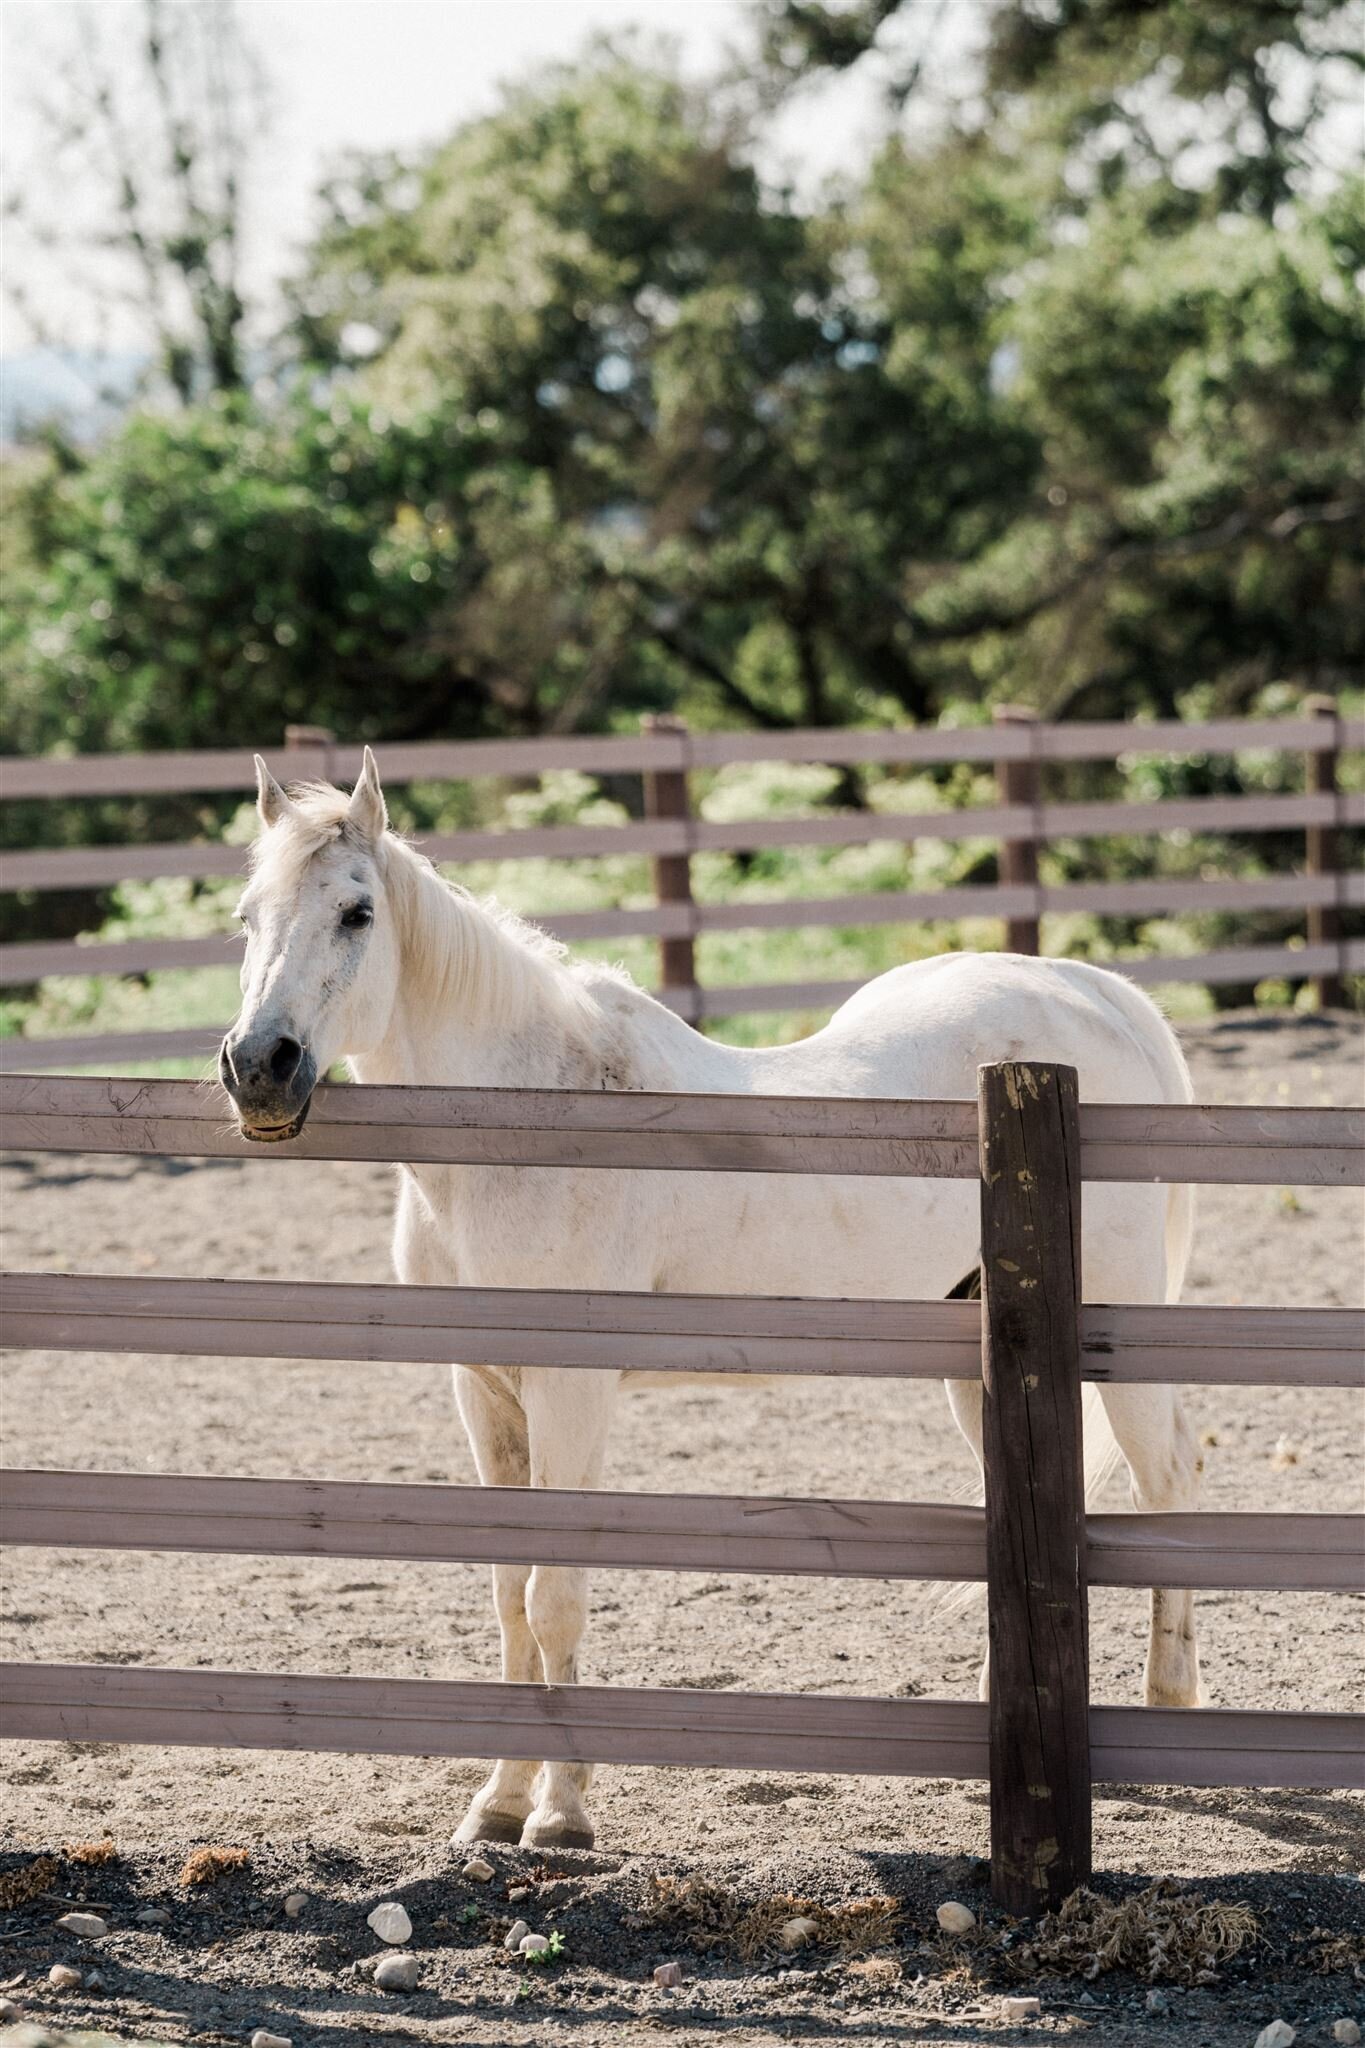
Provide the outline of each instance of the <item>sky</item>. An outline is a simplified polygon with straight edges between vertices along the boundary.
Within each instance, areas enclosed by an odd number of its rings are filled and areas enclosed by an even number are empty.
[[[433,140],[497,104],[499,86],[545,61],[573,56],[594,33],[634,30],[673,42],[686,72],[704,76],[746,45],[750,33],[745,0],[240,0],[240,15],[271,81],[273,108],[247,216],[252,288],[263,296],[309,231],[315,189],[330,163],[347,150],[407,150]],[[0,172],[7,196],[17,190],[48,200],[35,107],[41,98],[62,103],[79,91],[81,46],[96,37],[119,64],[141,22],[140,0],[5,0],[0,10]],[[809,183],[860,163],[875,125],[866,82],[824,93],[816,121],[798,104],[769,139],[765,169]],[[6,266],[42,319],[72,347],[136,348],[143,338],[132,315],[93,315],[90,296],[59,255],[11,232]],[[0,353],[12,356],[32,346],[32,330],[6,295]],[[73,190],[60,195],[68,222],[94,201]],[[970,14],[977,0],[957,0]]]

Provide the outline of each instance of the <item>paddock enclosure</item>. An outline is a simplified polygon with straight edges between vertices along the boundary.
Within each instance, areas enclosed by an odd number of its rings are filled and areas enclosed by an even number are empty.
[[[1085,1515],[1078,1470],[1082,1380],[1315,1389],[1365,1387],[1361,1316],[1350,1308],[1127,1307],[1078,1301],[1081,1182],[1139,1180],[1325,1189],[1365,1185],[1365,1112],[1343,1108],[1078,1106],[1070,1069],[1011,1064],[983,1068],[980,1104],[371,1088],[324,1089],[299,1140],[261,1153],[242,1145],[211,1095],[189,1083],[9,1076],[0,1085],[3,1145],[18,1152],[250,1160],[286,1177],[294,1160],[410,1160],[689,1171],[872,1173],[979,1179],[982,1192],[983,1301],[793,1301],[42,1273],[4,1275],[6,1342],[19,1347],[113,1354],[422,1362],[460,1357],[572,1367],[622,1363],[659,1371],[985,1380],[988,1507],[839,1500],[536,1492],[27,1469],[5,1475],[4,1537],[17,1545],[243,1551],[354,1558],[533,1561],[890,1579],[986,1579],[994,1675],[991,1701],[816,1696],[642,1687],[517,1687],[469,1681],[30,1663],[3,1668],[5,1732],[23,1738],[458,1756],[486,1755],[990,1780],[993,1889],[1014,1910],[1058,1899],[1089,1871],[1091,1782],[1326,1789],[1365,1787],[1365,1715],[1346,1713],[1168,1709],[1091,1704],[1085,1651],[1088,1587],[1145,1584],[1341,1593],[1361,1589],[1362,1516],[1205,1513],[1201,1516]]]
[[[992,919],[1010,951],[1047,952],[1048,922],[1082,911],[1112,918],[1271,911],[1303,913],[1303,932],[1292,946],[1256,944],[1122,960],[1122,971],[1142,983],[1249,984],[1270,975],[1315,982],[1323,1005],[1342,1004],[1346,977],[1365,971],[1365,938],[1349,935],[1344,914],[1365,910],[1365,878],[1343,840],[1365,824],[1365,792],[1342,785],[1341,757],[1365,749],[1365,720],[1341,718],[1333,699],[1318,698],[1296,719],[1044,724],[1027,711],[1001,708],[988,728],[886,731],[690,732],[675,719],[653,719],[639,735],[384,745],[384,783],[535,776],[558,768],[639,780],[642,816],[623,825],[557,825],[433,834],[419,842],[436,862],[575,860],[633,853],[652,862],[654,904],[571,912],[537,904],[536,921],[568,941],[655,938],[659,948],[658,996],[690,1021],[837,1006],[862,984],[855,979],[704,986],[695,953],[697,939],[713,933]],[[692,857],[710,852],[750,854],[781,847],[854,847],[921,840],[997,843],[994,881],[770,901],[705,902],[694,894]],[[818,763],[836,767],[964,765],[994,775],[996,802],[924,812],[863,809],[721,821],[697,815],[691,780],[696,772],[742,762]],[[1039,881],[1039,851],[1050,843],[1121,835],[1137,842],[1164,833],[1300,837],[1302,872],[1078,881],[1055,885]],[[247,791],[255,786],[251,754],[231,751],[5,760],[3,794],[14,804]],[[1299,791],[1104,801],[1054,800],[1050,780],[1073,766],[1147,755],[1176,758],[1269,755],[1299,760]],[[20,893],[89,890],[135,880],[232,876],[243,861],[240,847],[206,840],[7,851],[0,863],[0,887]],[[223,937],[156,938],[85,943],[62,938],[0,945],[0,988],[55,975],[132,975],[219,966],[232,961]],[[214,1027],[0,1040],[0,1072],[199,1057],[215,1050],[226,1015]],[[283,779],[353,779],[361,752],[317,728],[293,727],[270,761]]]

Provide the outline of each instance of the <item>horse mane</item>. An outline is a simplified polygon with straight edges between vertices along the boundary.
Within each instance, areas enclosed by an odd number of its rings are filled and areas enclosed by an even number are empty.
[[[405,966],[420,982],[429,1004],[479,1015],[487,1025],[513,1025],[534,1005],[543,1010],[547,999],[570,1011],[588,1003],[590,978],[629,981],[621,971],[594,965],[585,972],[569,960],[567,946],[492,898],[477,898],[469,889],[440,875],[427,856],[389,828],[376,850],[349,825],[349,795],[324,782],[291,786],[292,815],[256,840],[250,854],[252,871],[270,887],[296,888],[309,861],[329,844],[341,842],[376,858],[396,922]]]

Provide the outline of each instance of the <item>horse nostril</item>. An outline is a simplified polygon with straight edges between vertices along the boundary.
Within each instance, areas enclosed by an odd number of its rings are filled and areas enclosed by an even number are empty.
[[[269,1068],[273,1079],[282,1086],[287,1085],[297,1073],[303,1058],[303,1048],[297,1040],[286,1036],[278,1039],[269,1059]]]

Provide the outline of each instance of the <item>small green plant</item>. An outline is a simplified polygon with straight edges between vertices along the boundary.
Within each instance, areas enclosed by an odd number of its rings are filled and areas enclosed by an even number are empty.
[[[559,1959],[565,1951],[565,1944],[562,1932],[556,1928],[549,1935],[547,1948],[539,1951],[524,1952],[524,1960],[530,1966],[541,1967]]]
[[[467,1924],[477,1921],[480,1916],[480,1909],[476,1903],[470,1901],[462,1909],[460,1918]]]

